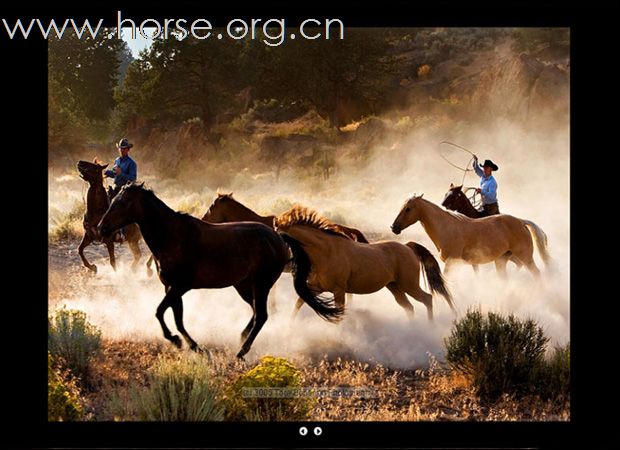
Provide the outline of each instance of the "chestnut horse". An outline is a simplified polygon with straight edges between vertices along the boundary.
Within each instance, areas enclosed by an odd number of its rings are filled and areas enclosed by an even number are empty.
[[[428,235],[440,252],[440,258],[446,263],[444,274],[448,273],[453,262],[461,260],[473,265],[494,262],[499,273],[505,275],[506,262],[512,257],[522,263],[536,276],[540,273],[533,259],[533,247],[532,236],[524,220],[505,214],[494,215],[479,219],[472,219],[463,215],[447,211],[420,196],[415,195],[407,200],[391,226],[392,231],[396,234],[419,221]],[[549,256],[544,245],[539,241],[538,246],[544,262],[549,261]],[[534,232],[534,239],[539,240],[543,237]]]
[[[156,260],[159,278],[165,288],[165,295],[156,312],[165,338],[180,348],[182,340],[176,335],[172,335],[164,320],[164,313],[170,306],[173,310],[176,327],[193,351],[198,349],[197,343],[189,336],[184,326],[182,296],[191,289],[235,287],[241,298],[253,308],[253,315],[241,335],[243,343],[237,357],[241,358],[249,351],[254,340],[268,318],[267,301],[269,291],[280,275],[289,258],[288,248],[282,237],[271,228],[257,222],[239,222],[224,224],[212,224],[171,209],[151,191],[138,184],[130,184],[123,187],[114,199],[98,226],[100,233],[105,237],[129,223],[138,223],[146,243]],[[329,321],[339,321],[343,310],[312,294],[306,285],[307,275],[302,264],[302,269],[294,280],[297,293],[322,317]]]
[[[450,308],[454,311],[451,295],[446,286],[437,261],[425,247],[411,241],[405,245],[395,241],[387,241],[371,243],[361,243],[350,239],[338,226],[311,209],[296,205],[276,219],[276,230],[296,241],[290,247],[301,246],[309,258],[312,270],[308,283],[315,292],[333,292],[336,305],[344,307],[345,293],[364,294],[374,293],[385,286],[392,292],[397,302],[406,312],[411,320],[413,316],[413,307],[407,298],[406,293],[426,306],[429,321],[433,319],[433,310],[432,295],[422,290],[419,283],[421,267],[423,268],[432,292],[437,292],[445,298]]]
[[[94,242],[101,241],[106,245],[108,252],[111,266],[116,270],[116,262],[114,250],[114,237],[102,238],[97,231],[97,225],[107,210],[110,204],[109,198],[103,184],[103,177],[102,172],[109,164],[100,165],[95,158],[95,162],[79,161],[77,165],[80,177],[89,183],[89,186],[86,197],[86,211],[83,218],[83,225],[85,232],[78,248],[78,253],[85,267],[97,274],[97,265],[89,263],[84,254],[84,248]],[[134,258],[132,268],[135,268],[141,257],[141,251],[139,245],[141,234],[137,225],[130,224],[125,227],[125,239],[129,246]]]
[[[274,228],[275,215],[261,216],[253,211],[233,198],[233,193],[224,194],[218,192],[217,197],[204,215],[202,220],[214,223],[221,223],[237,221],[254,221],[262,223]],[[345,225],[335,224],[346,236],[359,242],[368,243],[368,241],[360,230],[344,226]],[[304,302],[301,298],[298,299],[292,316],[295,317]],[[347,303],[352,300],[352,294],[347,293]],[[287,265],[284,270],[286,273],[291,271],[290,265]]]

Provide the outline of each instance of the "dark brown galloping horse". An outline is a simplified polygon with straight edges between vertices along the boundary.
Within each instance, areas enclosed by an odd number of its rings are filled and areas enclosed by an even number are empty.
[[[225,194],[218,192],[217,196],[202,218],[203,221],[214,223],[223,223],[245,221],[252,221],[262,223],[274,229],[274,221],[276,216],[272,215],[264,216],[258,214],[233,198],[233,192]],[[340,229],[352,239],[360,242],[369,243],[361,231],[341,225],[339,225]],[[147,262],[147,270],[148,276],[152,276],[152,271],[150,267],[153,260],[152,255]],[[291,272],[288,264],[284,271]]]
[[[86,210],[83,220],[83,225],[85,233],[78,248],[78,252],[85,267],[97,274],[97,266],[94,264],[90,264],[84,255],[84,248],[93,242],[100,241],[106,245],[112,267],[116,270],[116,263],[114,251],[115,237],[102,238],[97,230],[97,225],[107,210],[110,204],[109,197],[104,188],[102,171],[109,165],[100,165],[96,160],[92,163],[87,161],[79,161],[77,167],[81,178],[89,183],[86,200]],[[125,239],[129,246],[134,257],[132,268],[135,268],[141,257],[141,253],[139,243],[141,236],[138,226],[133,223],[125,227]]]
[[[158,274],[166,293],[156,312],[165,338],[180,348],[182,344],[178,335],[172,335],[164,320],[164,313],[170,306],[173,310],[176,326],[192,350],[198,350],[197,344],[184,329],[182,296],[191,289],[234,287],[245,302],[253,308],[253,315],[241,335],[243,343],[237,357],[242,358],[249,350],[254,340],[268,318],[267,303],[268,293],[280,275],[289,258],[288,248],[282,237],[270,227],[257,222],[237,222],[222,224],[212,224],[171,209],[150,190],[146,189],[140,184],[125,185],[114,199],[98,226],[102,235],[106,236],[129,223],[137,223],[147,244],[157,263]],[[320,316],[329,321],[338,321],[343,313],[341,308],[334,306],[333,301],[321,299],[307,287],[308,269],[305,265],[304,255],[302,250],[293,256],[299,263],[293,272],[296,291]]]

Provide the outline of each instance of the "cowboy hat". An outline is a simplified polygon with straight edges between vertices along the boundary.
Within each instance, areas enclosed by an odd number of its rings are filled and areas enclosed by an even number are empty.
[[[133,146],[133,144],[129,143],[128,139],[126,138],[122,138],[116,146],[120,149],[125,148],[132,148]]]
[[[479,165],[482,167],[489,167],[493,170],[496,171],[498,170],[498,166],[492,162],[493,161],[486,159],[483,164]]]

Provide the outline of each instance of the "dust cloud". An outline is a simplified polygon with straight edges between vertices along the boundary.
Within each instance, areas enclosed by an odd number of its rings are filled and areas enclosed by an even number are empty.
[[[284,172],[276,184],[268,174],[254,174],[249,170],[225,186],[204,185],[203,191],[185,188],[183,179],[162,181],[148,174],[139,174],[161,199],[173,207],[188,204],[198,205],[200,216],[212,201],[218,188],[234,192],[235,198],[263,215],[295,202],[315,208],[329,216],[335,215],[374,237],[405,242],[412,240],[424,245],[438,258],[437,250],[420,225],[415,224],[397,236],[391,234],[389,227],[406,199],[416,193],[439,205],[451,183],[460,184],[464,173],[448,165],[438,154],[437,143],[448,140],[473,150],[481,160],[492,159],[501,169],[494,174],[499,184],[498,195],[501,212],[533,221],[547,233],[554,271],[545,268],[536,249],[535,258],[543,276],[537,281],[524,269],[519,271],[509,262],[507,280],[500,279],[492,263],[481,267],[478,275],[467,265],[456,266],[448,281],[460,315],[472,307],[535,319],[545,330],[553,344],[561,345],[569,341],[569,257],[569,131],[567,125],[550,125],[547,132],[533,131],[503,119],[481,127],[462,127],[450,131],[429,127],[393,139],[390,145],[375,150],[373,158],[361,170],[340,160],[331,179],[309,182],[307,177],[299,176],[305,168]],[[435,322],[429,324],[423,304],[412,299],[416,315],[411,323],[386,288],[372,295],[355,295],[340,325],[327,324],[305,305],[294,322],[290,318],[296,298],[290,274],[282,274],[270,299],[270,316],[247,357],[252,360],[266,354],[292,357],[303,356],[339,355],[398,368],[422,367],[428,365],[429,353],[441,360],[444,354],[443,339],[449,335],[454,317],[443,298],[435,297]],[[154,313],[165,292],[158,278],[148,278],[142,268],[135,274],[129,269],[130,257],[124,248],[121,252],[119,270],[111,271],[102,247],[86,249],[101,270],[97,276],[84,275],[79,283],[65,285],[66,290],[56,295],[50,311],[62,305],[85,311],[106,337],[164,341]],[[240,334],[252,312],[232,288],[225,289],[191,291],[184,296],[185,322],[188,332],[203,346],[224,346],[236,351],[239,347]],[[50,222],[81,200],[82,182],[73,173],[50,177]],[[457,149],[444,149],[451,161],[464,167],[471,155]],[[82,269],[76,251],[67,250],[66,265]],[[478,186],[478,178],[470,171],[465,178],[465,186]],[[172,311],[168,311],[165,319],[175,333]]]

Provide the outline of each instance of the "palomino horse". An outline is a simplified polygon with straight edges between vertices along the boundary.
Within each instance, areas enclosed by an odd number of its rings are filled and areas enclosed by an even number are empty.
[[[233,198],[233,193],[223,194],[218,192],[217,197],[204,215],[202,220],[214,223],[221,223],[237,221],[254,221],[263,223],[273,228],[276,217],[272,215],[266,216],[259,215]],[[368,243],[368,241],[360,230],[348,227],[338,224],[333,225],[350,238],[359,242]],[[293,316],[294,318],[304,302],[301,298],[298,298],[296,306],[294,310]],[[352,301],[352,294],[347,293],[347,302]],[[290,272],[291,268],[288,264],[283,271]]]
[[[484,217],[472,204],[463,191],[462,186],[454,186],[452,183],[449,190],[446,194],[442,203],[445,208],[465,215],[468,217],[475,219]],[[551,261],[547,252],[548,240],[546,235],[542,229],[532,221],[521,219],[525,225],[529,228],[531,233],[536,235],[536,243],[542,258],[546,265],[549,265]],[[522,264],[511,255],[511,260],[520,268]]]
[[[420,196],[414,196],[406,201],[391,227],[392,231],[396,234],[419,221],[440,252],[440,257],[446,264],[443,274],[447,274],[452,263],[459,259],[473,265],[494,262],[499,273],[504,276],[507,261],[512,257],[522,263],[536,276],[540,273],[534,261],[532,237],[525,222],[512,216],[504,214],[495,215],[479,219],[472,219],[463,215],[447,211]],[[545,246],[540,241],[541,237],[538,232],[534,234],[543,261],[549,261],[549,256]]]
[[[93,163],[86,161],[79,161],[77,167],[81,178],[89,183],[86,200],[86,211],[83,220],[83,225],[85,233],[78,248],[78,252],[83,263],[86,267],[97,274],[97,266],[94,264],[90,264],[84,255],[84,248],[96,241],[101,241],[106,245],[112,267],[116,270],[116,263],[114,251],[114,237],[106,238],[102,238],[97,230],[97,225],[107,210],[110,204],[109,197],[104,188],[102,171],[109,165],[99,165],[96,159]],[[141,253],[139,245],[141,234],[138,226],[134,224],[130,224],[125,229],[125,238],[134,257],[132,268],[135,268],[141,257]]]
[[[241,335],[243,343],[237,357],[242,358],[249,350],[254,340],[268,318],[267,301],[269,291],[280,275],[289,258],[288,247],[278,233],[263,224],[252,222],[239,222],[224,224],[211,224],[188,215],[174,211],[141,184],[125,185],[114,199],[98,226],[101,234],[105,236],[130,223],[137,223],[147,244],[157,263],[158,274],[166,293],[156,312],[165,338],[180,348],[182,340],[176,335],[172,335],[164,320],[164,312],[172,306],[176,326],[192,350],[197,350],[197,344],[184,329],[182,296],[191,289],[235,287],[241,298],[253,308],[253,316]],[[307,287],[306,274],[304,279],[295,279],[296,292],[322,317],[329,321],[337,321],[342,314],[342,310],[312,294]]]
[[[393,241],[386,241],[367,244],[351,240],[334,224],[314,211],[297,205],[276,219],[276,229],[288,237],[287,241],[295,253],[296,248],[302,248],[308,256],[312,271],[309,283],[314,292],[332,292],[337,306],[344,307],[344,293],[365,294],[373,293],[386,286],[390,290],[399,305],[405,310],[409,317],[413,319],[413,307],[407,298],[406,293],[426,306],[429,320],[433,319],[433,310],[432,295],[422,290],[419,286],[421,265],[423,267],[432,292],[437,292],[443,296],[454,311],[451,295],[445,285],[438,263],[426,248],[411,241],[406,245]]]

